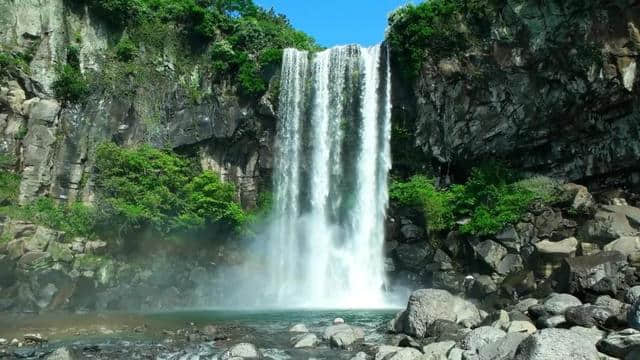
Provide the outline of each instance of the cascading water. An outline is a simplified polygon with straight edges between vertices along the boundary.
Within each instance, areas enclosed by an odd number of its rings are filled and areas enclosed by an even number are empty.
[[[267,255],[270,296],[277,306],[304,307],[335,307],[348,308],[381,307],[385,305],[383,257],[384,219],[388,200],[387,175],[391,165],[389,144],[391,107],[390,68],[386,49],[380,46],[365,48],[357,46],[341,46],[313,54],[293,49],[284,50],[274,172],[275,218],[271,228]]]

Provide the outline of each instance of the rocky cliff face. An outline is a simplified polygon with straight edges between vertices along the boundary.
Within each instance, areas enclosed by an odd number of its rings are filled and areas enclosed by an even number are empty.
[[[463,53],[437,61],[429,60],[423,67],[415,88],[415,104],[415,127],[417,143],[443,175],[451,175],[483,160],[501,158],[510,161],[514,167],[528,171],[576,181],[602,180],[638,184],[638,160],[640,156],[640,136],[639,88],[636,70],[640,48],[640,6],[635,1],[604,1],[594,2],[509,0],[504,3],[492,25],[490,37]]]
[[[259,103],[239,97],[233,85],[214,82],[211,75],[196,64],[178,64],[181,60],[177,47],[168,40],[161,55],[142,49],[140,53],[149,76],[143,81],[135,81],[125,71],[123,76],[109,61],[107,49],[121,36],[83,8],[70,7],[62,0],[28,0],[17,2],[12,1],[0,3],[0,44],[3,50],[27,54],[29,59],[28,69],[0,80],[0,147],[5,153],[15,155],[16,167],[22,175],[20,199],[23,204],[43,194],[64,200],[80,199],[89,202],[92,198],[92,167],[94,146],[106,140],[125,145],[148,143],[197,155],[203,167],[221,173],[223,179],[237,183],[240,198],[245,206],[254,206],[258,188],[269,175],[271,166],[271,148],[275,119],[274,106],[266,95]],[[80,50],[80,66],[85,76],[97,79],[88,100],[80,105],[66,104],[54,99],[52,89],[56,64],[63,63],[71,44]],[[198,95],[188,93],[192,89],[197,89]]]

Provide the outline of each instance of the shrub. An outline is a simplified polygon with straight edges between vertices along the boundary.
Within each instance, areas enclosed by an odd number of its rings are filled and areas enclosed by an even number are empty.
[[[82,101],[89,94],[89,86],[84,76],[79,69],[68,64],[57,66],[56,73],[56,78],[52,84],[52,88],[57,98],[68,102],[75,103]]]
[[[415,176],[406,182],[393,182],[390,188],[390,199],[393,205],[417,209],[423,212],[428,229],[433,231],[448,230],[453,228],[456,219],[469,218],[468,222],[460,226],[461,233],[477,235],[490,235],[502,230],[506,224],[517,222],[528,209],[533,202],[554,203],[560,199],[561,192],[559,182],[545,177],[535,177],[518,181],[514,172],[500,165],[491,165],[473,169],[465,184],[457,184],[445,189],[437,189],[433,181],[423,176]]]
[[[235,187],[231,184],[222,182],[216,174],[209,172],[199,172],[196,164],[170,151],[164,151],[145,146],[129,149],[119,147],[111,143],[99,145],[96,155],[96,188],[102,213],[101,222],[108,224],[118,224],[121,232],[125,233],[139,229],[150,228],[162,234],[168,234],[176,231],[197,230],[212,226],[240,230],[246,222],[246,215],[236,200]]]
[[[11,171],[11,170],[16,160],[11,156],[4,154],[0,154],[0,206],[4,206],[14,204],[16,203],[18,199],[20,182],[21,179],[19,175]]]
[[[124,62],[128,62],[132,60],[136,57],[138,51],[137,47],[129,37],[122,37],[116,46],[115,51],[116,51],[116,55],[118,59]]]
[[[453,215],[451,205],[451,195],[446,191],[440,191],[434,186],[434,181],[423,176],[413,176],[408,182],[400,182],[394,181],[391,186],[389,192],[391,201],[401,206],[417,209],[423,212],[428,229],[433,231],[437,231],[447,229],[451,227],[453,223]]]
[[[39,224],[55,229],[63,231],[69,235],[76,236],[90,236],[94,233],[96,220],[96,215],[93,208],[78,202],[69,205],[59,204],[50,198],[42,197],[18,210],[19,216]]]
[[[489,34],[491,18],[495,16],[496,9],[502,4],[503,0],[429,0],[416,5],[410,4],[400,8],[390,15],[389,20],[388,40],[396,59],[404,66],[405,75],[412,80],[417,75],[426,59],[431,57],[436,59],[453,55],[468,48],[472,42],[471,33],[483,38]]]
[[[240,67],[237,74],[237,81],[240,87],[241,92],[246,95],[251,96],[256,96],[262,93],[266,90],[266,84],[261,75],[258,67],[253,61],[249,60],[245,60]]]

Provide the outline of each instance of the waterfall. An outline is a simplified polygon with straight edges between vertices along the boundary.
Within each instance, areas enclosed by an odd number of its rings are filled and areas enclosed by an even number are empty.
[[[380,45],[367,48],[356,46],[340,46],[314,54],[287,48],[283,57],[273,182],[275,214],[267,246],[267,269],[269,297],[276,306],[330,307],[355,308],[384,306],[384,219],[388,201],[387,176],[391,165],[390,154],[391,79],[387,50]]]

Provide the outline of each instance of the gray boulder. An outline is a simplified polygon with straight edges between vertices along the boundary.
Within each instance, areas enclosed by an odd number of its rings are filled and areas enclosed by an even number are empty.
[[[591,305],[581,305],[568,308],[564,314],[567,321],[574,325],[589,327],[599,326],[600,327],[604,326],[607,321],[610,318],[616,315],[613,311],[606,307]]]
[[[576,306],[582,305],[581,301],[573,295],[567,294],[560,294],[554,293],[545,299],[543,303],[544,309],[547,313],[554,315],[563,315],[568,308]]]
[[[523,270],[524,268],[523,261],[521,256],[516,254],[507,254],[500,262],[496,270],[499,274],[506,275]]]
[[[411,348],[402,348],[394,352],[390,353],[383,357],[383,360],[414,360],[420,358],[422,354],[421,352],[415,349]]]
[[[345,349],[350,347],[353,344],[358,341],[363,340],[365,335],[364,332],[361,328],[344,324],[340,324],[336,325],[333,325],[326,328],[323,334],[323,338],[328,341],[332,347]]]
[[[433,248],[429,244],[423,243],[412,243],[410,244],[401,244],[394,249],[393,252],[394,259],[398,268],[405,270],[420,272],[431,260],[435,252]]]
[[[523,243],[521,238],[516,230],[511,224],[504,228],[500,233],[496,234],[496,240],[508,249],[517,252],[519,252]]]
[[[455,347],[456,343],[455,341],[445,341],[443,342],[437,342],[429,344],[423,347],[422,351],[425,355],[420,360],[435,360],[446,359],[448,354],[451,349]]]
[[[477,244],[473,248],[478,258],[480,259],[492,269],[497,270],[502,259],[506,256],[508,252],[506,248],[500,244],[492,240],[487,240]]]
[[[316,335],[312,333],[308,333],[302,334],[292,337],[290,341],[294,348],[308,348],[315,347],[320,341]]]
[[[602,353],[620,358],[623,358],[633,351],[640,350],[640,331],[633,329],[627,329],[620,331],[611,333],[606,337],[597,343],[597,347]]]
[[[47,356],[46,356],[45,360],[72,360],[79,359],[73,351],[68,348],[64,347],[57,349]]]
[[[564,256],[569,256],[574,255],[577,249],[578,243],[577,239],[574,237],[570,237],[560,241],[554,242],[548,240],[544,240],[539,242],[534,245],[538,253],[542,254],[546,254]]]
[[[552,316],[548,316],[538,319],[536,323],[538,328],[554,328],[562,326],[566,324],[566,319],[564,315],[556,315]]]
[[[603,247],[604,251],[616,251],[621,253],[626,256],[629,262],[630,263],[635,266],[640,265],[640,236],[627,236],[619,238],[608,244]]]
[[[625,288],[625,272],[629,266],[625,255],[615,252],[601,252],[595,255],[575,257],[576,258],[565,259],[562,268],[553,276],[557,283],[556,289],[576,295],[583,296],[603,294],[604,295],[616,295],[620,290]]]
[[[421,228],[413,224],[406,224],[402,226],[400,230],[405,240],[412,242],[421,240],[424,236],[424,230]]]
[[[495,328],[491,326],[482,326],[472,330],[472,331],[465,335],[465,336],[460,342],[460,346],[462,349],[471,351],[477,353],[478,349],[490,343],[493,343],[505,336],[506,334],[505,332],[499,329]]]
[[[584,338],[589,340],[589,342],[595,346],[601,340],[606,336],[606,332],[598,329],[599,328],[591,327],[574,326],[569,329],[572,331],[578,333],[584,337]]]
[[[624,299],[627,304],[632,304],[636,303],[639,298],[640,300],[640,285],[629,288],[627,291]]]
[[[627,320],[629,327],[634,328],[632,329],[640,330],[640,300],[637,300],[631,307],[628,311],[627,316]]]
[[[244,359],[262,359],[262,355],[255,345],[248,343],[240,343],[233,346],[222,354],[221,360],[229,360],[237,358]]]
[[[491,342],[478,349],[478,360],[512,360],[521,342],[525,340],[528,336],[528,334],[518,333],[510,333],[494,342]]]
[[[563,185],[563,189],[571,198],[571,209],[575,212],[584,214],[591,213],[595,209],[596,203],[593,197],[585,186],[580,185],[572,183],[568,183]]]
[[[637,230],[630,225],[629,220],[626,215],[627,209],[623,206],[619,206],[611,205],[596,211],[594,219],[586,222],[581,229],[581,236],[585,241],[599,243],[603,244],[624,236],[634,236],[638,234]]]
[[[563,329],[543,329],[530,336],[521,342],[515,354],[514,360],[599,360],[599,356],[595,346],[594,346],[579,333]]]
[[[397,333],[404,333],[419,338],[424,337],[428,327],[433,324],[436,320],[446,320],[471,326],[477,324],[481,321],[480,314],[476,306],[465,300],[451,294],[445,290],[431,289],[423,289],[412,292],[406,310],[397,316],[390,325],[390,328]]]
[[[289,330],[289,332],[301,333],[305,333],[309,332],[309,331],[305,324],[301,323],[300,323],[292,326]]]
[[[624,303],[607,295],[598,296],[594,302],[594,305],[605,307],[611,310],[615,314],[621,314],[626,312],[627,305]]]

